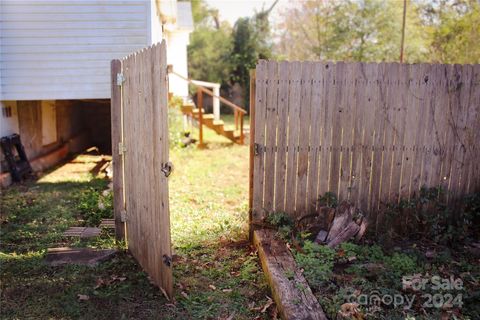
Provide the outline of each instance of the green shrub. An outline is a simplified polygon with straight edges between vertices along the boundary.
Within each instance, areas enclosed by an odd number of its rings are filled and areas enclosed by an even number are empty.
[[[319,197],[318,202],[318,203],[320,206],[324,206],[332,208],[336,208],[338,204],[338,200],[336,194],[332,192],[326,192],[323,196]]]
[[[304,252],[295,252],[295,258],[299,267],[304,269],[304,275],[309,283],[313,287],[320,287],[324,282],[328,281],[332,274],[334,263],[334,259],[336,254],[334,250],[330,248],[307,240],[304,244],[303,249]]]
[[[81,214],[87,226],[96,226],[100,223],[102,219],[107,218],[113,218],[113,196],[112,192],[101,192],[94,188],[90,187],[81,193],[78,203],[77,208]]]
[[[270,214],[266,217],[266,222],[275,227],[289,226],[293,226],[293,220],[287,213],[281,212],[274,212]]]
[[[412,274],[420,272],[419,267],[417,264],[416,260],[408,255],[401,253],[395,253],[391,256],[385,258],[385,263],[391,272],[397,276],[412,275]]]

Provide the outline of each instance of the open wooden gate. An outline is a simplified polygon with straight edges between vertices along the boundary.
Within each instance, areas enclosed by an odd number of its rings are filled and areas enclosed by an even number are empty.
[[[113,60],[111,65],[112,85],[111,111],[112,123],[112,146],[114,179],[114,206],[117,240],[126,238],[129,250],[155,283],[171,297],[173,289],[168,188],[167,178],[170,172],[168,144],[167,99],[168,86],[165,41],[142,50],[119,60]]]

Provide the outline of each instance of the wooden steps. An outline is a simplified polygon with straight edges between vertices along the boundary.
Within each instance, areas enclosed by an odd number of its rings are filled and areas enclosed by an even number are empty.
[[[209,113],[205,113],[205,109],[202,109],[202,121],[204,125],[214,131],[218,134],[223,136],[235,143],[239,144],[243,144],[241,133],[241,131],[226,127],[224,121],[220,120],[215,120],[213,114]],[[199,112],[201,111],[192,104],[186,104],[181,107],[182,113],[189,116],[199,122]]]

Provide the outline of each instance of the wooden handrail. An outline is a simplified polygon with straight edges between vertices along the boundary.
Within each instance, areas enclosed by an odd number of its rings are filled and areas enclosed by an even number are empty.
[[[226,99],[220,96],[215,95],[212,91],[202,86],[199,86],[199,89],[200,87],[202,91],[215,98],[218,98],[219,100],[233,109],[243,114],[246,114],[247,112],[246,110],[233,103]]]
[[[199,143],[198,147],[201,148],[205,147],[204,146],[203,141],[203,94],[202,90],[199,89],[201,88],[197,88],[197,98],[198,110],[199,130]]]
[[[185,77],[180,74],[177,73],[171,69],[169,69],[169,73],[171,73],[186,81],[191,84],[196,86],[200,89],[205,93],[215,98],[218,98],[221,102],[235,110],[243,114],[247,114],[247,111],[239,106],[220,96],[215,95],[213,92],[205,87],[194,82],[194,80]]]

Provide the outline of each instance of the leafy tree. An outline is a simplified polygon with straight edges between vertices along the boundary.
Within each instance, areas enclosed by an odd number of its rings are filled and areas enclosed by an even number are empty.
[[[448,1],[442,0],[423,3],[422,10],[424,22],[430,29],[430,33],[432,37],[432,41],[430,49],[430,56],[433,62],[452,63],[480,63],[480,47],[478,44],[480,41],[480,5],[478,1]]]
[[[245,94],[244,99],[247,109],[249,104],[249,84],[250,78],[249,73],[251,69],[254,69],[256,64],[259,59],[268,59],[272,57],[272,45],[270,28],[268,19],[270,13],[278,1],[278,0],[268,9],[263,9],[255,14],[251,19],[247,17],[238,19],[234,26],[232,34],[232,46],[231,63],[233,67],[231,78],[232,83],[239,83],[244,90]]]
[[[399,1],[366,0],[358,1],[345,0],[337,1],[328,1],[316,0],[302,3],[294,7],[288,8],[283,14],[279,27],[283,32],[279,34],[280,53],[290,59],[312,59],[358,61],[397,61],[399,57],[403,6],[403,2]],[[407,19],[405,51],[406,61],[411,62],[423,61],[428,52],[419,14],[419,8],[414,2],[409,2],[407,14]]]
[[[231,49],[231,26],[227,23],[220,23],[218,19],[218,11],[209,7],[201,0],[192,0],[192,12],[194,20],[195,29],[190,36],[190,44],[188,48],[188,59],[189,73],[191,78],[201,80],[220,83],[224,85],[228,83],[231,71],[231,64],[229,60]]]

